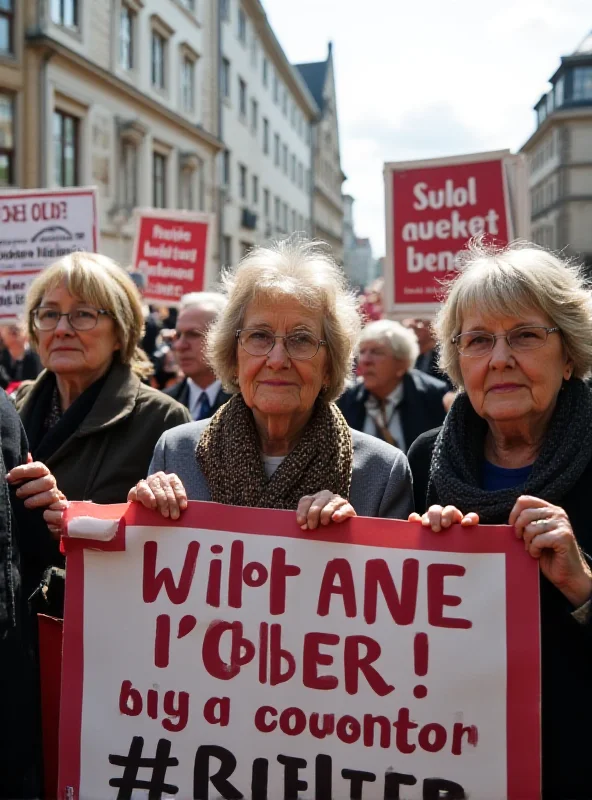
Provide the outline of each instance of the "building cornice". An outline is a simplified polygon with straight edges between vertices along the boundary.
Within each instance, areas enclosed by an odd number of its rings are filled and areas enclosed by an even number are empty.
[[[279,69],[283,78],[290,89],[312,118],[316,120],[320,114],[320,110],[306,84],[296,68],[288,60],[275,34],[268,21],[266,13],[260,0],[243,0],[243,5],[253,22],[262,42],[266,44],[275,64]]]
[[[592,108],[589,106],[585,107],[563,108],[559,110],[551,112],[521,147],[519,152],[528,152],[555,126],[570,121],[578,121],[592,118]]]
[[[316,183],[314,187],[316,193],[322,197],[322,199],[326,201],[336,210],[343,216],[344,211],[343,206],[343,202],[339,203],[336,200],[320,183]]]
[[[128,96],[155,113],[164,117],[189,134],[196,137],[215,152],[221,151],[224,147],[223,142],[214,135],[187,120],[183,117],[139,90],[134,86],[126,82],[47,35],[42,33],[27,34],[27,44],[46,53],[61,56],[123,94]]]

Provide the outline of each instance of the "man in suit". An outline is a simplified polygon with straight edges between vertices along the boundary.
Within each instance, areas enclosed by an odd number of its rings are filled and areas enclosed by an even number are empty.
[[[438,352],[436,340],[431,320],[413,318],[402,321],[404,326],[413,330],[417,337],[419,348],[419,354],[414,365],[415,369],[425,373],[445,382],[448,386],[449,390],[453,391],[453,386],[448,376],[439,369],[438,364]]]
[[[196,292],[184,296],[181,300],[176,325],[176,334],[173,346],[177,361],[186,378],[164,392],[188,408],[194,420],[204,419],[213,415],[223,403],[229,399],[230,395],[223,391],[221,381],[217,379],[205,357],[204,348],[206,330],[225,307],[226,301],[222,295],[211,292]]]
[[[419,352],[417,338],[413,331],[392,320],[380,320],[371,323],[364,328],[360,339],[358,363],[360,380],[340,397],[337,403],[350,427],[379,437],[406,452],[415,439],[425,431],[442,424],[446,413],[444,399],[448,391],[446,383],[413,368]]]

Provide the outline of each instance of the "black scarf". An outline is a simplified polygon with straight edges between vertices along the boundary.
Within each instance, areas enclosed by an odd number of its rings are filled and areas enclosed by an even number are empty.
[[[456,398],[435,443],[427,492],[427,504],[455,505],[464,513],[476,510],[483,524],[505,524],[517,498],[522,494],[536,496],[555,504],[560,504],[564,496],[576,483],[592,458],[592,392],[584,382],[578,379],[573,379],[563,385],[543,445],[527,479],[522,485],[496,491],[485,491],[480,484],[487,424],[473,409],[466,394],[461,394]]]
[[[62,444],[75,434],[92,408],[107,378],[108,372],[88,387],[69,407],[60,417],[56,423],[48,427],[47,421],[52,411],[52,407],[55,401],[57,390],[55,375],[50,372],[46,372],[41,379],[39,388],[31,402],[25,404],[22,420],[29,442],[30,449],[34,460],[45,461],[57,451]]]

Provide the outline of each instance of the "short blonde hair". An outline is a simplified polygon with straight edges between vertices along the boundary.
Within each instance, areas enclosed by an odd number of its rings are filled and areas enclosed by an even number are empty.
[[[471,241],[459,258],[459,275],[449,286],[446,297],[437,317],[435,326],[440,346],[439,367],[448,374],[456,386],[463,388],[458,351],[452,340],[461,330],[465,313],[476,308],[492,316],[521,316],[535,309],[546,315],[560,330],[569,358],[573,361],[575,377],[586,378],[592,369],[592,295],[580,267],[532,243],[516,242],[504,248],[484,244],[481,238]]]
[[[281,298],[293,298],[295,302],[318,313],[327,347],[330,379],[327,389],[320,397],[328,403],[341,394],[351,373],[354,350],[361,327],[361,321],[355,296],[348,288],[344,274],[328,252],[328,246],[321,242],[309,241],[297,236],[251,249],[234,269],[223,273],[222,286],[229,303],[208,331],[207,354],[212,367],[227,391],[235,393],[240,391],[236,381],[237,353],[236,331],[241,328],[247,306],[254,301],[275,301]]]
[[[45,269],[32,283],[26,297],[28,331],[32,344],[38,345],[38,332],[33,324],[32,312],[39,306],[47,293],[63,284],[69,293],[92,305],[107,311],[113,319],[120,347],[119,356],[122,363],[130,365],[134,371],[143,378],[153,373],[152,365],[139,346],[144,330],[144,318],[141,299],[135,284],[124,270],[113,260],[105,256],[87,252],[73,252]]]
[[[372,340],[384,342],[390,349],[394,358],[407,362],[409,369],[413,367],[419,355],[419,346],[416,334],[412,330],[393,320],[384,319],[374,321],[365,326],[360,337],[359,344]]]

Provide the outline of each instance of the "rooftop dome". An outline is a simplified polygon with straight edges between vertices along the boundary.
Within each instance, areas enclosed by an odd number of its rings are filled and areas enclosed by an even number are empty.
[[[587,35],[574,51],[573,55],[579,55],[592,54],[592,31],[587,34]]]

